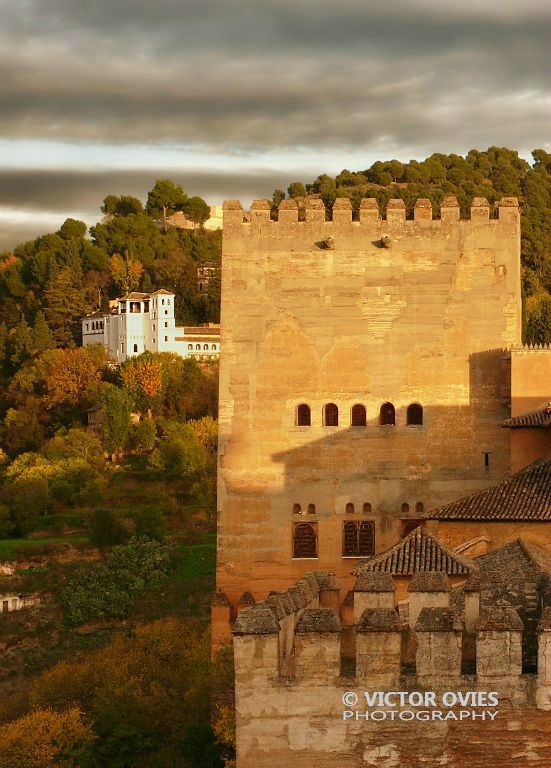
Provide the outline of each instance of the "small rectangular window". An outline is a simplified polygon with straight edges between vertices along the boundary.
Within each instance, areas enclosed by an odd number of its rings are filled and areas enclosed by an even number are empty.
[[[166,320],[164,326],[166,328],[168,328],[168,323]]]
[[[165,336],[164,338],[165,342],[168,342],[168,336]]]
[[[489,468],[490,464],[490,456],[489,452],[485,452],[483,453],[484,459],[484,466],[487,468]]]

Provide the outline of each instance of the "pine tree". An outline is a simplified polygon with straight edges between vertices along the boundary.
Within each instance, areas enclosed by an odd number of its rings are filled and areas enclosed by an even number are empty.
[[[55,343],[53,335],[44,317],[43,311],[38,311],[36,315],[32,333],[33,346],[35,351],[39,353],[55,347]]]
[[[23,315],[18,325],[11,331],[10,360],[14,367],[19,367],[23,362],[31,357],[33,353],[33,339],[32,332],[28,325]]]
[[[60,346],[71,346],[79,339],[80,331],[79,319],[91,310],[85,299],[83,290],[75,278],[73,271],[70,267],[65,267],[53,273],[45,292],[45,300],[46,304],[45,313],[46,319],[55,339],[56,344]]]

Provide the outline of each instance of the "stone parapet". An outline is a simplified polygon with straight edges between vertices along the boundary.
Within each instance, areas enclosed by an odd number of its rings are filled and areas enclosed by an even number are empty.
[[[406,224],[406,205],[400,197],[389,200],[385,210],[381,212],[375,198],[365,198],[361,200],[359,210],[359,221],[353,221],[353,213],[350,199],[346,197],[336,198],[332,208],[332,220],[327,221],[325,206],[319,198],[306,198],[302,204],[305,221],[299,221],[299,205],[295,199],[285,199],[278,206],[276,221],[271,219],[272,204],[266,199],[254,200],[251,204],[250,214],[245,213],[239,201],[232,200],[225,201],[223,208],[225,237],[227,228],[233,229],[240,225],[276,232],[278,231],[278,224],[293,225],[293,232],[297,231],[295,225],[303,230],[313,225],[317,228],[323,227],[329,234],[334,226],[336,232],[382,224],[390,229],[403,229]],[[418,199],[415,204],[412,224],[423,227],[428,225],[434,227],[459,223],[460,219],[460,209],[455,197],[447,196],[440,205],[440,218],[433,219],[432,203],[427,199]],[[497,219],[490,218],[490,207],[486,198],[474,198],[471,205],[469,222],[476,224],[518,223],[519,217],[518,202],[516,198],[504,198],[496,204]]]
[[[340,673],[340,635],[342,627],[339,619],[331,608],[319,608],[317,609],[306,609],[303,613],[295,628],[295,679],[300,680],[308,680],[312,685],[317,682],[326,683],[328,679],[338,677]]]
[[[498,606],[483,610],[476,624],[477,639],[476,660],[477,675],[481,678],[507,678],[520,675],[522,671],[522,641],[523,625],[515,609],[509,606]]]
[[[372,608],[364,611],[356,627],[356,673],[358,684],[373,687],[393,686],[399,678],[401,669],[402,626],[396,610],[387,608]]]
[[[458,677],[461,672],[463,623],[457,613],[448,607],[424,607],[420,613],[415,626],[417,643],[416,660],[417,675],[420,680],[428,682],[436,678],[443,678]]]
[[[538,626],[539,637],[538,640],[538,676],[536,696],[536,704],[539,709],[547,711],[551,709],[551,607],[546,607],[544,610]]]
[[[446,574],[441,572],[416,572],[412,578],[408,588],[410,594],[409,609],[409,625],[411,629],[415,628],[419,615],[424,608],[446,608],[450,606],[451,590],[450,582]]]
[[[393,580],[389,574],[381,572],[363,572],[358,574],[353,590],[354,610],[354,622],[357,623],[367,609],[389,609],[393,610],[395,606],[395,589]]]

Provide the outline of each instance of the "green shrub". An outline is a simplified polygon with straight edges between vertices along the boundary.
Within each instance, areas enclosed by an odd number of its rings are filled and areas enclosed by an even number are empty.
[[[160,541],[164,538],[166,531],[166,520],[164,515],[160,508],[156,506],[147,506],[136,509],[132,511],[131,518],[134,524],[134,531],[136,536],[141,537],[143,536]]]
[[[127,447],[131,450],[149,451],[154,448],[156,437],[156,427],[155,422],[151,419],[146,418],[136,424],[132,424],[129,430],[127,442]]]
[[[115,546],[104,561],[96,565],[90,571],[80,571],[61,592],[59,598],[64,614],[67,625],[76,625],[99,618],[123,618],[128,615],[138,595],[149,589],[156,589],[173,569],[171,550],[167,545],[144,537],[140,538],[132,538],[127,544]]]

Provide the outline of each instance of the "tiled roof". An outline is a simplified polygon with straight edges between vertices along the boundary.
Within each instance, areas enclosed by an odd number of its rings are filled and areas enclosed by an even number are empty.
[[[501,425],[502,427],[517,428],[551,427],[551,402],[547,402],[536,410],[515,416],[504,421]]]
[[[172,296],[176,295],[172,292],[168,291],[164,289],[159,289],[148,295],[152,296],[159,295],[164,295]]]
[[[107,317],[110,313],[109,311],[104,311],[98,310],[85,316],[81,319],[90,319]]]
[[[426,512],[425,517],[429,519],[452,520],[496,520],[551,521],[551,459],[540,459],[501,483],[491,488],[474,494],[442,507]]]
[[[459,555],[441,543],[424,528],[420,526],[414,530],[396,544],[379,554],[360,561],[353,572],[357,575],[364,571],[381,571],[394,575],[412,575],[417,572],[441,572],[451,575],[468,575],[475,567],[472,561]]]
[[[147,299],[149,298],[149,294],[140,292],[130,292],[119,299],[119,301],[127,301],[125,300],[137,301]]]

